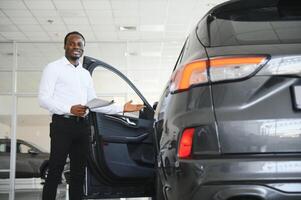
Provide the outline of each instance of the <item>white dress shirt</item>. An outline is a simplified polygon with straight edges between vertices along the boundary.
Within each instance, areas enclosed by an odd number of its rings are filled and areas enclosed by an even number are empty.
[[[78,104],[85,105],[89,101],[97,97],[94,90],[93,81],[88,71],[83,68],[81,63],[76,67],[71,64],[65,56],[63,58],[48,64],[45,68],[43,72],[40,84],[39,93],[38,97],[40,106],[48,110],[52,114],[67,114],[71,115],[70,111],[72,106]],[[123,111],[123,107],[112,104],[114,105],[93,109],[93,111],[98,112],[109,114],[115,114]]]

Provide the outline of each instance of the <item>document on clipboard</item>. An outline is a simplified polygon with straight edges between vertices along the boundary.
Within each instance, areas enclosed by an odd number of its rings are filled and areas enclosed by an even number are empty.
[[[90,109],[94,109],[96,108],[108,106],[114,103],[114,100],[112,100],[110,101],[97,98],[95,98],[93,99],[88,102],[87,103],[85,106]]]

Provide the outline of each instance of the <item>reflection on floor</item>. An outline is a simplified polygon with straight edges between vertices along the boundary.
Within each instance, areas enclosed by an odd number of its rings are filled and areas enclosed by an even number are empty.
[[[35,179],[16,179],[15,184],[16,191],[15,194],[15,200],[41,200],[41,196],[43,185],[41,184],[41,180],[39,179],[33,178]],[[9,179],[0,179],[0,200],[8,200],[9,198]],[[68,200],[68,196],[65,183],[58,186],[57,199],[58,200]],[[149,200],[151,198],[122,198],[122,199],[119,200]],[[118,200],[120,199],[105,199],[108,200]]]
[[[41,200],[41,192],[33,191],[35,192],[16,192],[15,196],[15,200]],[[123,198],[121,199],[104,199],[107,200],[147,200],[150,198]],[[58,195],[56,199],[59,200],[68,200],[68,198],[66,198],[65,194],[61,193],[62,194]],[[7,194],[0,194],[0,200],[7,200],[9,199],[9,195]],[[94,198],[93,200],[95,200]]]
[[[41,195],[43,186],[41,183],[41,179],[37,178],[33,178],[31,179],[16,179],[15,184],[15,189],[16,187],[15,194],[15,200],[41,200]],[[0,200],[10,199],[9,198],[9,179],[0,179]],[[61,184],[58,188],[57,199],[60,200],[66,200],[66,185]]]

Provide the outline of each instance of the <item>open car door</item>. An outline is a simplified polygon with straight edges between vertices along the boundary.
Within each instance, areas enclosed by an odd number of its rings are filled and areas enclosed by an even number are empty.
[[[84,57],[83,66],[89,71],[92,76],[97,95],[99,96],[99,89],[107,90],[106,95],[108,95],[109,90],[117,90],[124,89],[128,90],[106,97],[109,99],[115,95],[119,96],[119,100],[123,98],[125,101],[128,97],[122,96],[128,93],[131,88],[132,94],[145,105],[144,109],[138,113],[132,113],[126,114],[122,113],[113,115],[91,112],[89,117],[91,126],[90,147],[88,165],[86,170],[85,187],[85,198],[111,198],[134,197],[151,197],[154,192],[154,181],[155,173],[154,169],[155,157],[155,151],[153,143],[153,119],[154,111],[152,107],[141,94],[128,78],[115,68],[99,60],[89,57]],[[105,98],[101,93],[99,98]]]

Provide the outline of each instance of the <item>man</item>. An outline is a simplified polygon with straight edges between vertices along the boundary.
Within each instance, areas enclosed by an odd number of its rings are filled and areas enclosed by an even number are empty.
[[[43,200],[55,200],[56,196],[57,187],[61,179],[61,176],[68,154],[70,159],[70,179],[69,196],[71,200],[82,199],[83,191],[84,170],[86,163],[88,151],[88,141],[89,131],[86,114],[87,110],[86,103],[96,97],[92,79],[88,71],[83,68],[79,60],[84,53],[85,39],[79,32],[70,32],[65,37],[64,43],[65,55],[64,57],[47,65],[44,69],[40,85],[39,94],[39,100],[40,106],[48,110],[52,115],[52,121],[50,124],[50,129],[51,147],[49,163],[49,172],[44,187],[42,197]],[[114,114],[122,112],[130,112],[142,110],[143,105],[135,105],[128,101],[123,107],[112,105],[96,109],[97,111],[109,114]]]

